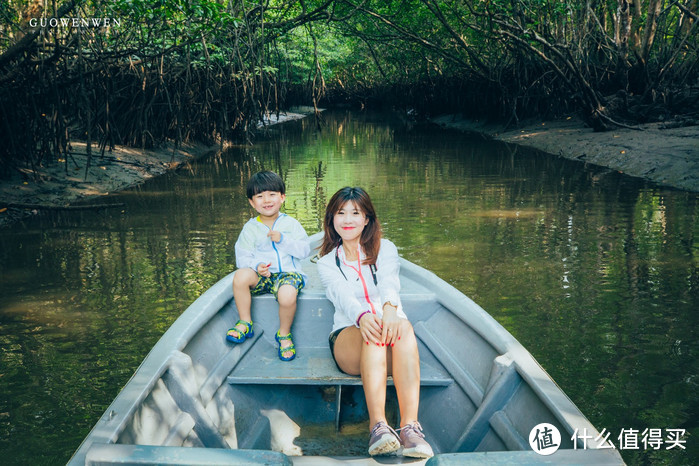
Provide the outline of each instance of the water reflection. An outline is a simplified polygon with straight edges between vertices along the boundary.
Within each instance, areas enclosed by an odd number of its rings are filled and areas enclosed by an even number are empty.
[[[299,220],[309,233],[319,230],[326,201],[340,186],[361,184],[373,196],[385,233],[408,259],[430,269],[478,302],[512,332],[532,353],[594,424],[617,435],[622,428],[685,428],[692,432],[685,451],[623,451],[628,463],[684,461],[697,456],[697,358],[697,195],[654,187],[616,173],[431,128],[406,129],[381,114],[326,113],[322,132],[311,119],[275,127],[252,146],[238,146],[192,167],[117,196],[125,209],[57,214],[35,219],[0,234],[0,449],[19,463],[65,462],[162,333],[195,298],[234,267],[233,245],[242,226],[252,214],[243,190],[249,176],[260,169],[272,169],[283,175],[288,187],[285,211]]]

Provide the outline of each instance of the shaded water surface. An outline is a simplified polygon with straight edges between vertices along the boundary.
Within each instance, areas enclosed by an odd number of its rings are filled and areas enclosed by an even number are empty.
[[[696,195],[658,187],[608,171],[431,128],[408,128],[384,115],[327,112],[320,132],[312,119],[277,126],[251,146],[233,147],[224,153],[110,199],[127,204],[125,209],[43,216],[0,232],[0,455],[16,464],[64,464],[164,331],[197,296],[234,268],[233,246],[241,227],[252,214],[243,190],[249,175],[263,168],[280,172],[288,185],[285,211],[299,219],[310,234],[318,230],[326,201],[340,186],[363,185],[373,197],[386,236],[396,243],[404,257],[432,271],[478,302],[526,346],[599,430],[606,429],[616,446],[621,429],[686,429],[686,450],[643,448],[621,452],[629,463],[689,464],[699,456],[699,428],[697,314],[699,208]]]

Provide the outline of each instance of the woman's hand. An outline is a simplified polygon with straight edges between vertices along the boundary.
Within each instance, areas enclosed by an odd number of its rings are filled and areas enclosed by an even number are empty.
[[[382,345],[393,346],[401,337],[405,327],[404,325],[409,321],[398,316],[396,307],[388,303],[384,305],[383,313],[382,330],[380,342]]]
[[[375,343],[380,346],[382,331],[381,327],[382,323],[381,319],[376,315],[371,312],[367,312],[362,315],[359,321],[359,326],[360,332],[364,340],[367,344],[371,344]]]

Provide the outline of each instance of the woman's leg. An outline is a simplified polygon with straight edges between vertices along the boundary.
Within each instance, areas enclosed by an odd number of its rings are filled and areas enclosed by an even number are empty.
[[[386,422],[385,410],[388,368],[387,363],[387,349],[384,347],[370,344],[368,345],[364,342],[361,346],[361,353],[360,370],[367,406],[371,426],[374,426],[377,422],[382,421]]]
[[[418,412],[420,388],[420,373],[419,356],[416,338],[411,325],[409,332],[404,332],[400,340],[390,349],[391,353],[390,361],[391,371],[394,381],[399,405],[401,420],[401,427],[418,421]]]
[[[342,330],[336,339],[333,353],[338,365],[343,372],[352,375],[360,375],[360,362],[361,346],[363,342],[359,329],[353,326],[349,326]]]
[[[334,347],[334,355],[339,367],[345,372],[354,375],[361,374],[370,422],[371,430],[368,453],[373,456],[395,453],[400,447],[400,440],[396,432],[387,424],[385,414],[387,366],[387,348],[366,344],[358,328],[352,326],[344,329],[337,337]]]
[[[387,373],[387,348],[369,344],[364,341],[358,328],[352,326],[346,328],[338,335],[334,348],[334,354],[338,365],[342,371],[352,375],[361,375],[371,427],[380,421],[386,421],[385,412]]]
[[[398,398],[401,420],[400,438],[402,443],[404,456],[420,458],[428,458],[433,456],[433,450],[426,440],[418,420],[418,414],[420,383],[420,374],[419,357],[416,338],[411,325],[408,331],[404,331],[401,338],[391,349],[391,368]]]

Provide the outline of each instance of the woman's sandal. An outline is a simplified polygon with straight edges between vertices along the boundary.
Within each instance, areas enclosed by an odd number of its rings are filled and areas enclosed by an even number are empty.
[[[275,336],[275,340],[279,343],[278,353],[280,360],[285,361],[290,361],[296,357],[296,351],[293,342],[293,340],[291,345],[287,347],[281,347],[281,340],[292,340],[292,334],[290,333],[284,336],[281,336],[278,330]],[[283,354],[287,352],[292,352],[292,355],[289,357],[284,357]]]
[[[243,320],[238,320],[233,328],[229,329],[225,338],[229,341],[237,343],[242,343],[248,338],[254,337],[254,332],[252,328],[252,322],[248,322]],[[241,324],[246,327],[245,331],[242,331],[236,327]],[[236,332],[238,336],[236,336],[230,332]]]

